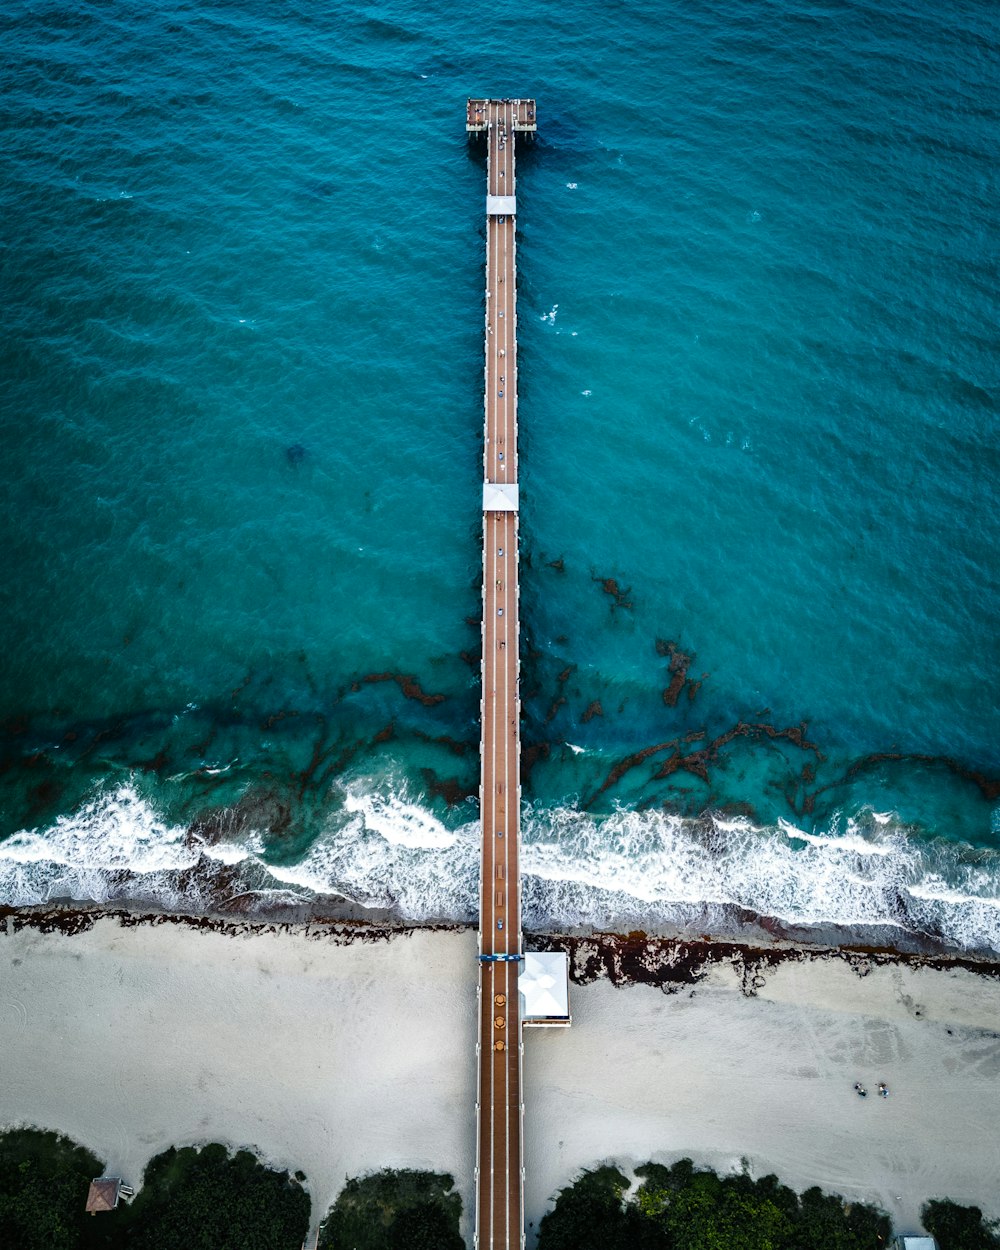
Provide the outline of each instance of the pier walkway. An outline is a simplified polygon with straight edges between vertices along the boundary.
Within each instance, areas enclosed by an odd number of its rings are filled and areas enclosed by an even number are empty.
[[[520,1250],[524,1243],[522,1128],[522,1036],[518,984],[522,946],[520,903],[520,762],[517,380],[515,237],[515,135],[535,131],[535,106],[532,100],[468,100],[466,129],[487,141],[485,374],[485,431],[483,517],[484,544],[481,774],[482,862],[481,885],[476,1200],[476,1250]]]

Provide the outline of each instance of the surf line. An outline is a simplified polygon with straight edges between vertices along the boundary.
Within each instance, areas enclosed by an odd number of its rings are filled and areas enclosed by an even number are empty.
[[[523,1026],[530,1025],[569,1025],[567,956],[524,952],[521,932],[520,825],[520,745],[518,523],[519,512],[517,379],[515,146],[517,137],[532,138],[537,128],[534,99],[468,99],[466,129],[471,137],[487,141],[484,429],[481,746],[480,808],[481,825],[476,1134],[477,1145],[475,1246],[480,1250],[520,1250],[524,1246],[523,1065]]]

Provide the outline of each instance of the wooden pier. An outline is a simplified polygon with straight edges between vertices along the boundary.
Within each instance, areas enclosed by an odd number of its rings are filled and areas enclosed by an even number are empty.
[[[481,869],[476,1200],[476,1250],[521,1250],[524,1244],[523,1181],[522,1022],[520,1016],[518,982],[522,953],[520,898],[520,764],[517,383],[515,231],[516,212],[515,135],[534,133],[536,126],[534,100],[468,100],[466,130],[487,140],[485,340],[485,427],[483,517],[484,542],[481,777],[482,856]]]

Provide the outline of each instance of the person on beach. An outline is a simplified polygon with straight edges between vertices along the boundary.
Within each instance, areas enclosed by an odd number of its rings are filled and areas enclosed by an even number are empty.
[[[861,1083],[855,1081],[854,1088],[859,1097],[866,1098],[868,1091]]]
[[[888,1098],[889,1094],[888,1086],[884,1082],[880,1082],[877,1087],[879,1095],[883,1098]]]

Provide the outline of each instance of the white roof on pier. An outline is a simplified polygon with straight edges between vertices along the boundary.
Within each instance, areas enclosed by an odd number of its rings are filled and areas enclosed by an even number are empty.
[[[516,215],[516,195],[487,195],[487,215]]]
[[[518,512],[518,485],[514,483],[498,483],[484,482],[483,491],[483,512],[508,511]]]
[[[521,1015],[524,1023],[568,1023],[569,1016],[568,956],[563,952],[546,953],[529,952],[524,955],[524,967],[518,978],[518,986],[521,999]]]

